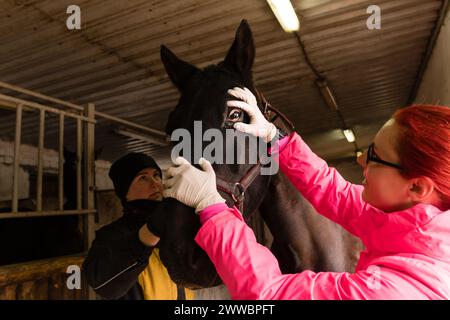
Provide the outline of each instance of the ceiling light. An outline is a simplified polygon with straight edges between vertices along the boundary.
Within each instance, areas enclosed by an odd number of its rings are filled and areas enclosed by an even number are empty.
[[[349,143],[351,143],[355,142],[355,136],[352,130],[350,129],[343,129],[342,131],[345,137]]]
[[[168,146],[168,143],[160,137],[153,137],[146,133],[135,132],[134,130],[126,128],[118,128],[114,130],[115,133],[130,138],[143,141],[152,144],[160,146]]]
[[[357,150],[356,150],[355,154],[356,152],[356,158],[359,158],[363,153],[363,151],[359,149]]]
[[[267,0],[267,4],[268,3],[283,29],[287,32],[299,31],[300,24],[299,20],[291,3],[290,0]]]
[[[324,80],[317,80],[316,83],[325,101],[330,108],[335,111],[339,110],[339,108],[335,98],[328,85],[326,81]]]

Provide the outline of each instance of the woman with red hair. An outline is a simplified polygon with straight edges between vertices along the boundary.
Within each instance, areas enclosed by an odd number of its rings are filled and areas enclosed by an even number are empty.
[[[295,274],[282,274],[276,259],[267,248],[258,244],[252,231],[245,223],[236,207],[228,208],[216,190],[215,175],[210,163],[203,159],[199,162],[203,170],[196,169],[181,157],[177,159],[177,165],[169,169],[164,194],[195,208],[203,224],[196,237],[196,241],[208,254],[229,291],[233,299],[450,299],[450,108],[442,106],[416,105],[399,110],[378,132],[369,148],[358,160],[363,169],[365,178],[362,186],[349,183],[310,150],[296,132],[278,141],[280,168],[301,193],[308,199],[318,212],[341,225],[350,232],[361,239],[366,248],[361,254],[355,273],[313,272],[308,270]],[[250,124],[238,123],[234,125],[236,129],[273,142],[277,129],[264,118],[256,104],[255,96],[247,89],[235,88],[228,92],[241,101],[229,101],[227,105],[243,109],[250,117]]]

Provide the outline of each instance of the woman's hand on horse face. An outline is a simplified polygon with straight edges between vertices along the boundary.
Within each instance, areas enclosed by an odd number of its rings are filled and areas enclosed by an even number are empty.
[[[248,124],[242,123],[242,122],[234,124],[234,128],[245,133],[251,134],[255,136],[260,137],[267,143],[271,141],[276,134],[277,129],[276,129],[275,125],[266,120],[264,116],[261,112],[257,105],[257,102],[255,97],[249,89],[245,88],[244,89],[237,87],[228,90],[228,94],[233,96],[242,100],[243,101],[236,100],[228,101],[226,106],[239,108],[245,111],[249,115],[250,119],[250,123]]]
[[[188,206],[195,208],[196,214],[212,204],[225,203],[225,201],[217,191],[216,184],[216,178],[215,173],[210,162],[203,158],[199,159],[199,164],[202,170],[200,170],[191,165],[187,160],[179,156],[175,161],[175,166],[170,167],[166,172],[168,178],[164,184],[165,188],[163,192],[164,197],[170,197],[174,198]]]

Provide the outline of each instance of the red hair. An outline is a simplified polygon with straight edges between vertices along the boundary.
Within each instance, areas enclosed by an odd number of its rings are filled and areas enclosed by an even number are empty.
[[[441,201],[440,208],[444,210],[450,209],[450,108],[445,106],[425,105],[415,105],[399,110],[392,116],[401,129],[397,146],[401,164],[403,168],[402,174],[406,179],[424,176],[432,179],[435,185]]]

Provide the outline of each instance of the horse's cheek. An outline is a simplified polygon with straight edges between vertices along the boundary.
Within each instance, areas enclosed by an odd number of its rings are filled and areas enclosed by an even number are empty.
[[[176,204],[166,213],[170,215],[169,223],[166,226],[165,237],[162,238],[160,244],[160,254],[161,260],[166,267],[173,281],[178,284],[193,287],[208,287],[212,285],[217,285],[217,275],[214,266],[205,252],[196,244],[194,239],[201,225],[198,216],[194,214],[193,210]]]

